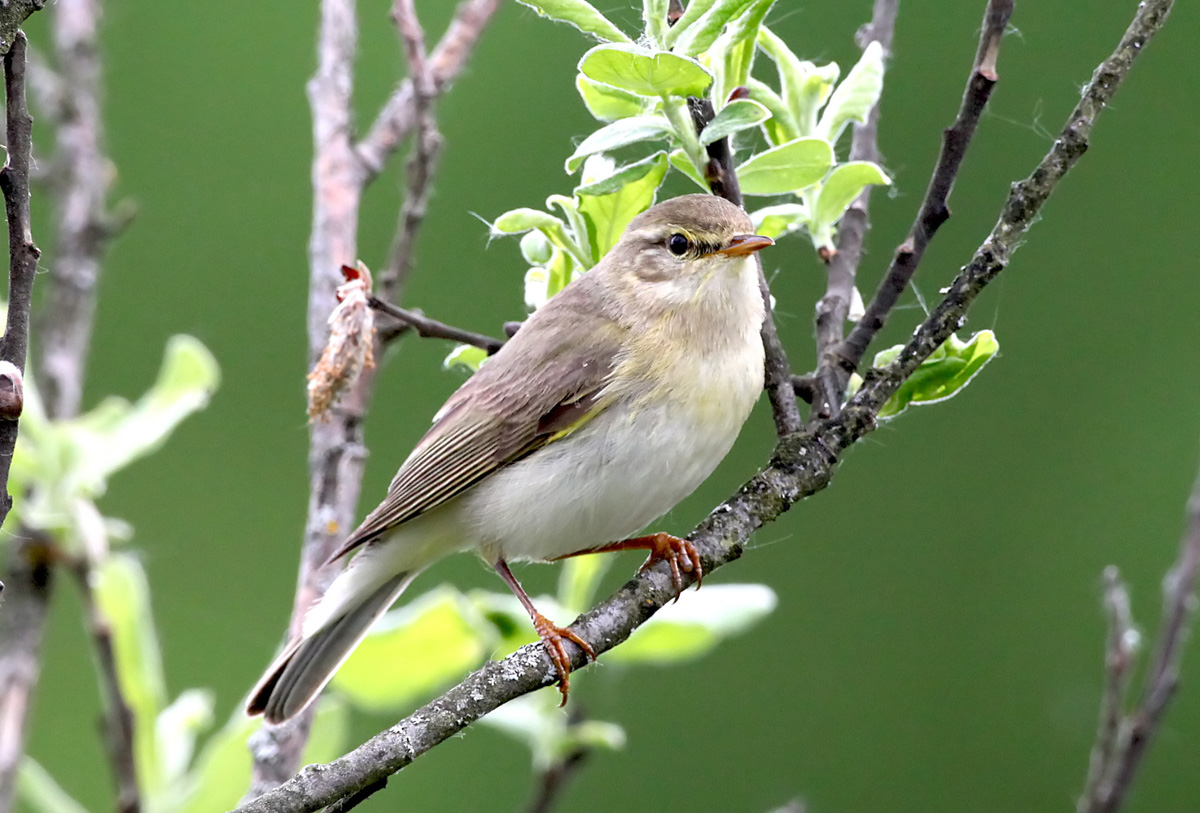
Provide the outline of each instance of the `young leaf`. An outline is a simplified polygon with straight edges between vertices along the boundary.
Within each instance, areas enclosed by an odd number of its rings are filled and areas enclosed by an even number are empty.
[[[837,221],[866,185],[888,185],[892,181],[874,162],[857,161],[840,165],[834,169],[824,181],[814,209],[813,220],[821,224],[831,224]]]
[[[797,127],[797,135],[806,137],[818,135],[817,128],[818,113],[831,92],[840,72],[835,62],[819,68],[812,62],[800,60],[781,39],[765,26],[760,26],[758,36],[758,42],[768,56],[775,62],[780,81],[782,96]]]
[[[837,141],[849,120],[864,122],[881,94],[884,71],[883,53],[882,46],[876,41],[872,41],[864,51],[860,59],[833,93],[817,128],[817,134],[833,143]]]
[[[668,164],[666,152],[659,152],[649,158],[623,168],[601,182],[575,189],[579,200],[579,209],[588,222],[598,256],[603,256],[615,245],[631,220],[654,203],[658,188],[666,172]]]
[[[736,169],[742,193],[752,195],[772,195],[790,193],[804,188],[822,179],[834,163],[833,151],[829,143],[822,139],[814,138],[800,138],[753,156]]]
[[[673,38],[671,47],[674,52],[692,57],[698,56],[707,50],[718,38],[727,24],[743,13],[756,0],[716,0],[699,19],[689,25]]]
[[[750,216],[755,225],[755,233],[776,239],[790,232],[795,231],[807,224],[809,215],[806,207],[802,204],[782,204],[763,208],[751,213]]]
[[[703,591],[685,593],[680,601],[663,608],[633,634],[626,643],[605,654],[608,662],[640,663],[670,663],[695,658],[709,651],[721,640],[741,633],[773,611],[777,604],[777,596],[768,586],[756,584],[707,585]],[[711,590],[710,596],[702,595]]]
[[[466,600],[453,588],[441,588],[424,595],[387,615],[376,624],[335,676],[331,684],[358,707],[381,712],[393,712],[406,708],[466,673],[484,660],[494,643],[485,624],[469,610]]]
[[[771,112],[760,103],[749,99],[738,99],[730,102],[723,107],[699,135],[701,144],[707,145],[738,132],[753,127],[770,118]]]
[[[799,129],[786,103],[770,86],[751,76],[747,81],[751,99],[760,103],[771,113],[771,118],[764,123],[764,130],[768,140],[774,146],[778,146],[800,137]]]
[[[586,610],[590,605],[599,581],[615,561],[615,557],[601,554],[573,556],[563,563],[558,580],[558,601],[571,612],[580,613]]]
[[[641,141],[665,139],[671,131],[670,123],[660,115],[631,117],[613,122],[592,133],[580,143],[574,152],[566,161],[566,170],[569,174],[575,172],[587,156],[600,152],[612,150]]]
[[[973,335],[966,343],[952,334],[918,369],[885,404],[879,413],[879,419],[890,419],[900,414],[910,405],[930,404],[949,399],[966,387],[974,377],[998,352],[998,343],[992,330],[984,330]],[[875,359],[875,366],[884,366],[896,358],[900,345],[880,352]]]
[[[523,233],[537,228],[545,233],[563,229],[565,225],[561,220],[554,216],[542,211],[530,208],[519,208],[503,213],[491,224],[491,230],[494,235]]]
[[[612,44],[596,46],[585,53],[578,65],[579,71],[590,79],[645,97],[657,97],[666,95],[685,96],[700,96],[708,87],[713,79],[706,69],[696,60],[665,51],[653,51],[638,46]]]
[[[482,724],[490,726],[523,743],[530,749],[535,769],[544,771],[576,749],[583,747],[590,748],[620,749],[625,745],[625,733],[619,725],[597,720],[585,720],[576,724],[558,710],[556,700],[548,692],[540,692],[521,697],[502,706],[480,720]]]
[[[197,737],[212,726],[215,697],[212,691],[203,689],[190,689],[182,692],[176,700],[160,712],[155,722],[155,731],[158,750],[158,758],[163,784],[167,786],[177,783],[184,778],[193,755]]]
[[[483,349],[472,345],[460,344],[451,351],[443,361],[443,367],[447,370],[459,365],[472,373],[477,372],[479,368],[487,358],[487,352]]]
[[[605,41],[629,43],[631,39],[589,3],[584,0],[518,0],[521,4],[531,8],[541,16],[570,24],[583,32]]]
[[[694,165],[687,155],[685,151],[680,148],[671,152],[668,157],[669,162],[672,167],[686,176],[699,186],[705,193],[710,191],[708,184],[702,176],[697,173]]]
[[[723,55],[723,68],[720,72],[721,85],[716,92],[716,98],[726,98],[733,88],[746,85],[749,80],[757,48],[756,43],[758,30],[766,14],[773,5],[774,0],[754,0],[744,13],[729,25],[710,50],[715,55]]]
[[[665,48],[672,48],[677,39],[694,23],[702,17],[712,7],[716,0],[694,0],[686,3],[683,15],[679,18],[673,26],[669,28],[664,38]]]
[[[644,112],[646,102],[644,98],[612,86],[592,80],[582,74],[576,74],[576,86],[589,112],[598,120],[608,122],[639,115]]]

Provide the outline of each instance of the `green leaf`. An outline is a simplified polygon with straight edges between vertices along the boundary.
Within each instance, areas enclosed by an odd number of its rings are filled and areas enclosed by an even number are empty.
[[[815,138],[800,138],[753,156],[736,169],[742,193],[752,195],[772,195],[796,192],[822,179],[834,163],[833,150],[826,140]]]
[[[656,97],[668,95],[683,96],[700,96],[712,82],[712,75],[696,60],[665,51],[653,51],[638,46],[613,44],[596,46],[584,54],[578,66],[579,71],[590,79],[645,97]]]
[[[674,37],[668,37],[672,50],[678,54],[684,54],[690,57],[698,56],[708,50],[720,35],[728,23],[743,13],[756,0],[716,0],[697,20],[680,29],[683,18],[674,26]]]
[[[808,212],[804,204],[782,204],[763,208],[751,213],[750,216],[755,225],[755,233],[777,239],[790,232],[795,231],[805,226],[808,221]]]
[[[659,152],[649,158],[622,168],[608,178],[595,184],[578,188],[576,194],[580,200],[579,209],[588,222],[599,257],[603,256],[615,245],[632,219],[653,205],[659,186],[665,175],[668,164],[666,152]]]
[[[779,77],[783,100],[787,105],[797,129],[797,135],[806,137],[817,136],[817,119],[820,109],[831,92],[840,72],[835,62],[819,68],[812,62],[800,60],[781,39],[765,26],[760,26],[757,42],[775,63]]]
[[[629,43],[631,39],[589,3],[584,0],[517,0],[522,4],[532,9],[541,16],[572,25],[581,31],[606,41]]]
[[[888,185],[892,181],[874,162],[857,161],[840,165],[834,169],[824,181],[814,209],[813,221],[823,224],[832,224],[839,220],[848,207],[864,188],[869,185]]]
[[[16,779],[16,798],[23,802],[25,807],[39,813],[87,813],[86,809],[76,801],[65,791],[45,768],[26,754],[21,759]]]
[[[741,99],[730,102],[724,106],[704,129],[699,136],[701,144],[707,145],[740,131],[756,126],[771,117],[770,111],[761,104],[749,99]]]
[[[877,416],[881,419],[890,419],[900,414],[910,405],[932,404],[949,399],[966,387],[974,377],[998,352],[998,343],[992,330],[985,330],[974,334],[966,343],[952,335],[933,353],[884,405]],[[894,346],[875,355],[875,367],[885,366],[895,360],[903,346]]]
[[[705,14],[717,0],[692,0],[692,2],[686,2],[683,14],[667,32],[664,41],[667,48],[672,47],[678,37]]]
[[[471,611],[463,596],[452,588],[444,587],[428,593],[389,613],[375,625],[334,677],[332,685],[358,707],[377,712],[395,712],[406,709],[462,676],[485,660],[495,642],[481,618]]]
[[[545,691],[519,697],[483,717],[480,722],[500,731],[530,748],[535,769],[543,772],[578,748],[615,750],[624,747],[626,739],[624,730],[615,723],[587,719],[575,724],[557,708],[557,697]]]
[[[534,230],[524,234],[520,241],[520,249],[523,257],[529,264],[539,264],[548,262],[551,258],[553,253],[553,247],[542,232]]]
[[[643,29],[649,42],[656,46],[661,46],[668,26],[667,19],[669,7],[669,0],[643,0]]]
[[[97,608],[110,627],[120,689],[134,717],[134,752],[138,775],[144,788],[154,791],[163,786],[163,776],[160,770],[154,725],[167,701],[160,649],[152,618],[149,587],[144,570],[136,557],[126,553],[112,553],[96,565],[92,573],[92,588]]]
[[[491,232],[497,235],[522,233],[538,228],[544,232],[550,232],[564,229],[565,225],[559,218],[545,212],[530,208],[519,208],[503,213],[491,224]]]
[[[158,761],[164,786],[174,785],[184,779],[193,756],[197,737],[213,725],[214,692],[203,689],[190,689],[182,692],[176,700],[160,712],[155,722],[155,730],[158,753]]]
[[[759,28],[766,14],[773,5],[774,0],[754,0],[745,12],[727,27],[710,50],[714,58],[720,57],[723,61],[720,77],[720,86],[714,94],[715,98],[727,98],[733,88],[746,85],[750,77],[757,48],[756,41]]]
[[[600,580],[609,569],[616,558],[605,554],[578,555],[567,559],[560,571],[558,583],[558,600],[567,609],[576,613],[581,613],[589,607]]]
[[[864,51],[860,59],[833,93],[817,128],[816,134],[833,143],[837,141],[849,121],[865,122],[871,109],[879,99],[882,89],[884,66],[882,45],[873,40]]]
[[[668,157],[669,162],[672,167],[686,176],[699,186],[703,191],[707,193],[711,191],[707,183],[703,177],[698,174],[694,165],[684,150],[678,149],[671,152]]]
[[[623,644],[606,653],[605,660],[611,663],[673,663],[696,658],[708,652],[721,640],[741,633],[773,611],[777,604],[777,596],[768,586],[755,584],[708,585],[701,591],[685,593],[680,600],[661,609]]]
[[[646,104],[644,98],[612,86],[591,80],[582,74],[576,74],[576,86],[589,112],[598,120],[609,122],[643,114]]]
[[[488,356],[486,350],[472,345],[459,344],[449,353],[443,361],[443,367],[447,370],[459,365],[472,373],[477,372],[480,367],[486,360]]]
[[[778,146],[800,137],[799,129],[788,107],[781,97],[769,86],[751,76],[747,81],[751,99],[761,103],[771,114],[771,118],[764,123],[764,129],[768,140],[773,146]]]
[[[570,174],[575,172],[587,156],[597,153],[616,149],[637,142],[651,140],[664,140],[671,131],[670,123],[662,116],[639,116],[623,119],[609,124],[594,132],[582,141],[566,162],[566,171]]]

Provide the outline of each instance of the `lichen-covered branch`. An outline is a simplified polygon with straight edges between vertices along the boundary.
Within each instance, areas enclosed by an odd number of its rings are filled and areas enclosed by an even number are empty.
[[[892,364],[869,372],[862,388],[839,415],[781,439],[769,465],[711,513],[688,537],[701,553],[706,574],[740,557],[754,532],[779,517],[797,501],[826,487],[843,452],[875,428],[875,415],[891,395],[958,326],[981,291],[1000,273],[1058,183],[1084,153],[1092,126],[1129,71],[1133,61],[1164,22],[1172,0],[1148,0],[1139,6],[1136,18],[1114,54],[1097,69],[1056,142],[1028,178],[1012,186],[996,226]],[[488,663],[452,689],[346,755],[328,764],[309,766],[289,782],[239,809],[244,813],[286,813],[317,810],[397,772],[430,749],[494,709],[519,696],[552,684],[558,677],[543,647],[534,643],[500,661]],[[599,654],[617,646],[676,594],[666,565],[661,565],[642,572],[571,626]],[[1179,650],[1173,647],[1159,657],[1169,675]],[[574,668],[584,668],[584,657],[573,647]]]

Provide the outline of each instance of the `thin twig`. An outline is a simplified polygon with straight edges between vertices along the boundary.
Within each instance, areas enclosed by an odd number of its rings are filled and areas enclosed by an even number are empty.
[[[1102,723],[1093,752],[1086,789],[1077,809],[1082,813],[1113,813],[1121,808],[1144,757],[1158,730],[1164,713],[1179,685],[1180,663],[1196,604],[1196,587],[1200,563],[1200,481],[1198,477],[1189,498],[1187,508],[1188,522],[1176,559],[1163,581],[1164,606],[1156,645],[1139,706],[1121,717],[1127,679],[1119,670],[1129,668],[1120,660],[1129,657],[1125,642],[1115,640],[1111,632],[1106,660],[1108,683],[1102,703]],[[1113,699],[1114,689],[1119,690],[1119,696]]]
[[[1132,621],[1128,591],[1116,566],[1109,566],[1104,573],[1105,586],[1104,601],[1109,620],[1105,667],[1105,687],[1102,699],[1100,721],[1096,741],[1089,760],[1089,770],[1084,792],[1077,807],[1078,813],[1094,810],[1106,794],[1106,784],[1114,756],[1118,750],[1121,725],[1137,643],[1137,634]]]
[[[816,388],[809,402],[814,404],[809,420],[837,415],[850,375],[826,354],[843,340],[845,324],[849,311],[866,233],[870,228],[869,205],[872,187],[868,184],[859,194],[843,216],[838,227],[834,253],[827,259],[827,286],[825,295],[817,303],[815,321],[817,352]],[[890,54],[899,0],[875,0],[872,20],[858,31],[856,39],[864,51],[873,42],[879,43],[886,59]],[[877,144],[877,135],[880,110],[878,101],[872,107],[865,122],[853,124],[850,160],[880,163],[882,159]],[[816,392],[820,392],[820,403],[815,402]]]
[[[407,310],[375,297],[369,297],[368,304],[374,309],[393,317],[411,328],[421,337],[443,339],[459,342],[481,348],[491,354],[499,350],[505,342],[503,340],[461,329],[429,318],[417,311]]]
[[[579,747],[572,750],[541,773],[537,793],[527,813],[550,813],[567,783],[585,763],[591,752],[589,748]]]
[[[877,411],[957,327],[981,292],[1007,265],[1010,257],[1061,180],[1086,150],[1091,128],[1154,33],[1160,29],[1173,0],[1147,0],[1140,5],[1135,21],[1115,53],[1095,72],[1057,141],[1028,178],[1012,186],[996,225],[930,316],[922,323],[891,365],[869,371],[863,386],[837,417],[782,438],[769,465],[717,508],[688,537],[700,552],[706,574],[740,557],[751,534],[789,509],[793,503],[826,487],[843,452],[874,429]],[[490,662],[438,698],[353,751],[328,764],[309,766],[291,781],[240,809],[244,813],[285,813],[316,810],[406,767],[416,758],[505,702],[553,683],[558,676],[542,646],[528,645],[499,662]],[[616,646],[677,594],[665,564],[642,571],[609,598],[579,618],[571,627],[600,654]],[[572,646],[573,668],[584,668],[584,657]],[[1178,650],[1173,647],[1161,661],[1174,664]],[[1191,555],[1200,557],[1200,541]]]
[[[917,216],[907,238],[897,249],[890,266],[863,315],[846,340],[825,353],[842,366],[847,376],[857,369],[871,342],[884,325],[888,316],[911,280],[933,235],[950,216],[947,204],[954,182],[983,110],[997,81],[996,62],[1000,43],[1013,9],[1013,0],[990,0],[984,15],[979,45],[956,121],[944,131],[939,158]]]
[[[99,671],[99,678],[106,708],[104,730],[117,793],[116,810],[120,813],[138,813],[141,807],[134,752],[134,716],[121,690],[113,642],[111,624],[97,603],[92,584],[92,566],[86,559],[80,559],[72,568],[80,587],[86,622],[94,645]]]
[[[429,69],[436,93],[443,93],[465,67],[477,41],[490,20],[500,6],[502,0],[466,0],[457,8],[453,19],[429,59]],[[388,158],[399,146],[418,121],[414,105],[414,89],[411,77],[399,84],[356,149],[362,168],[364,180],[368,182],[382,170]]]
[[[775,323],[769,286],[764,273],[761,258],[756,253],[755,258],[759,274],[759,285],[764,301],[765,316],[761,331],[765,354],[764,373],[764,387],[770,399],[777,435],[781,437],[799,430],[803,425],[791,379],[791,369]],[[706,180],[714,194],[742,207],[743,203],[728,138],[711,142],[705,149],[709,159],[706,169]],[[689,107],[696,132],[700,133],[716,114],[709,99],[689,98]]]
[[[390,302],[400,301],[404,283],[411,269],[416,238],[425,216],[434,173],[443,140],[437,128],[433,107],[437,89],[427,61],[424,35],[417,18],[413,0],[394,0],[393,15],[403,42],[413,89],[413,109],[417,124],[412,155],[407,166],[408,178],[397,226],[386,266],[381,274],[379,291],[383,300]]]
[[[53,576],[51,555],[41,541],[26,538],[16,533],[8,551],[5,580],[8,587],[0,620],[0,810],[10,810],[18,765],[23,754],[31,701],[40,671],[40,654]],[[0,364],[6,365],[5,379],[15,386],[24,372],[29,338],[32,291],[40,251],[31,239],[29,171],[32,142],[32,122],[26,102],[26,37],[18,30],[4,59],[7,163],[0,172],[0,186],[5,200],[10,258],[7,325],[0,343]],[[5,522],[13,503],[8,491],[9,472],[18,432],[19,403],[15,413],[0,421],[0,527]]]

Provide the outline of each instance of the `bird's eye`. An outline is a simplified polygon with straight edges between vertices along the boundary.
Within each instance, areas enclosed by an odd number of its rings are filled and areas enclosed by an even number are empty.
[[[691,245],[689,239],[681,233],[674,233],[668,238],[667,245],[668,250],[675,256],[680,257],[687,253]]]

